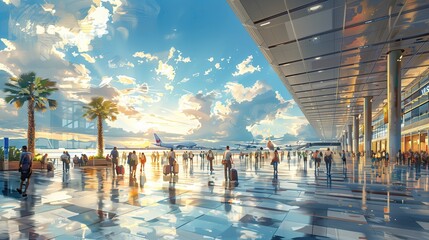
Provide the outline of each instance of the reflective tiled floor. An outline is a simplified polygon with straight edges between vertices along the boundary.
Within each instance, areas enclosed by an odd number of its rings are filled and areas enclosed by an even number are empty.
[[[162,164],[148,162],[143,174],[137,173],[137,178],[130,178],[127,170],[125,176],[112,176],[111,169],[99,167],[72,168],[69,174],[64,174],[59,165],[53,174],[35,170],[27,198],[22,198],[15,190],[19,183],[17,172],[0,172],[0,185],[2,189],[0,200],[0,239],[230,239],[420,239],[429,239],[429,190],[428,173],[425,168],[417,181],[414,171],[405,166],[374,167],[349,161],[345,175],[338,158],[334,163],[331,178],[327,178],[322,164],[320,173],[315,177],[314,164],[309,162],[305,169],[303,161],[293,158],[279,164],[279,181],[274,181],[272,177],[272,166],[266,163],[255,169],[254,163],[235,161],[239,174],[239,185],[225,184],[220,161],[215,166],[216,186],[207,186],[208,175],[207,166],[202,167],[200,161],[194,160],[193,167],[181,163],[179,176],[162,176]]]

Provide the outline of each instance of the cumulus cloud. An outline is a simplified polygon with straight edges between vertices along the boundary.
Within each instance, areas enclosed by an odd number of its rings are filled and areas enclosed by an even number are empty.
[[[222,69],[220,65],[220,63],[216,63],[215,66],[215,68],[219,70]]]
[[[95,63],[96,60],[93,57],[86,53],[82,53],[81,55],[87,62],[91,63]]]
[[[166,83],[164,86],[165,90],[172,92],[174,90],[174,86],[169,83]]]
[[[169,51],[168,57],[168,61],[169,60],[173,57],[175,52],[176,52],[176,49],[173,47],[171,47]]]
[[[167,63],[165,63],[161,60],[159,60],[158,65],[158,66],[155,70],[157,75],[159,75],[167,77],[168,80],[173,81],[175,77],[176,73],[173,66],[172,66]]]
[[[212,68],[207,69],[204,73],[204,75],[207,75],[211,73],[212,72]]]
[[[118,75],[117,78],[119,82],[125,85],[137,84],[136,83],[136,79],[128,76],[122,75]]]
[[[158,60],[158,57],[149,53],[146,53],[142,51],[140,52],[135,52],[133,55],[133,57],[145,59],[146,62]]]
[[[241,84],[234,82],[227,82],[225,86],[226,89],[225,92],[230,93],[237,102],[240,103],[246,101],[252,101],[256,96],[266,92],[271,89],[270,87],[266,85],[259,81],[258,81],[251,87],[245,87]]]
[[[261,71],[261,68],[258,64],[256,67],[251,64],[253,57],[252,55],[251,55],[247,57],[247,58],[237,65],[236,64],[236,68],[237,70],[233,73],[231,74],[234,76],[238,76],[243,75],[248,73],[252,73],[256,71]]]
[[[182,53],[183,52],[179,51],[178,50],[179,54],[178,56],[175,60],[176,63],[180,62],[187,63],[191,62],[191,61],[190,57],[182,57]]]
[[[214,60],[213,56],[212,58],[211,56],[208,60],[209,62],[213,62]]]

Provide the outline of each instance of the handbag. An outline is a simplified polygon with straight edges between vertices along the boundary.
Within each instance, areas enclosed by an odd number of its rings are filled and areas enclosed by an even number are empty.
[[[226,160],[222,160],[222,165],[225,165],[226,164]]]

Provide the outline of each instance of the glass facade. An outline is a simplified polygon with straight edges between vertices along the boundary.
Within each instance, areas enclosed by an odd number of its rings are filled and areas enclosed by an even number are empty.
[[[407,126],[412,129],[413,125],[420,126],[422,122],[420,121],[429,119],[429,73],[427,70],[412,86],[402,93],[402,128]],[[415,131],[411,131],[411,133],[403,134],[401,137],[401,150],[424,151],[428,151],[428,143],[429,141],[428,137],[429,125],[426,127],[424,126]],[[382,114],[374,118],[372,122],[373,133],[371,146],[373,151],[382,151],[387,149],[387,124],[384,123],[384,115]],[[360,127],[359,150],[363,152],[363,129]]]

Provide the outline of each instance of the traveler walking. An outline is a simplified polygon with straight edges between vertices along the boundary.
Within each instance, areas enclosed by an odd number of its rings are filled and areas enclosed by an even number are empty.
[[[110,156],[112,160],[112,170],[114,176],[116,172],[116,167],[118,166],[119,156],[119,152],[117,151],[117,147],[114,147],[111,152],[110,155]]]
[[[131,155],[130,162],[131,171],[130,172],[130,176],[131,176],[135,177],[136,175],[136,169],[138,162],[138,158],[136,152],[137,151],[133,151]]]
[[[131,176],[132,171],[132,167],[131,163],[132,159],[131,161],[132,152],[129,152],[128,156],[127,157],[127,163],[129,166],[129,172]]]
[[[224,166],[224,171],[225,181],[229,181],[231,176],[230,177],[230,173],[232,165],[232,154],[229,149],[230,149],[228,145],[226,148],[226,150],[223,155],[223,158],[222,163]]]
[[[145,152],[141,153],[140,160],[141,166],[140,173],[142,173],[142,169],[144,172],[146,160],[146,157],[144,153]]]
[[[68,157],[65,151],[63,151],[63,153],[60,158],[63,164],[63,172],[67,172],[67,165]]]
[[[271,165],[273,165],[274,174],[272,175],[274,175],[274,179],[278,179],[278,169],[279,159],[279,155],[277,150],[274,151],[274,156],[271,162]]]
[[[20,187],[16,189],[19,194],[22,194],[22,198],[27,196],[27,191],[30,183],[30,179],[32,172],[32,164],[34,157],[33,158],[33,153],[27,151],[27,146],[23,146],[21,156],[20,154],[19,170],[21,174],[21,178]],[[25,181],[26,181],[24,192],[22,192],[22,188]]]
[[[342,150],[341,157],[342,161],[343,173],[345,172],[346,164],[346,154],[344,150]]]
[[[170,174],[173,174],[173,170],[174,164],[176,157],[176,155],[173,149],[174,148],[171,148],[169,154],[168,152],[168,157],[170,168]]]
[[[189,157],[190,165],[193,166],[193,161],[194,155],[192,151],[190,151],[188,157]]]
[[[207,160],[209,161],[210,169],[210,174],[213,174],[214,168],[213,170],[213,165],[214,155],[212,151],[213,150],[209,150],[207,156]]]
[[[327,176],[331,177],[331,172],[332,156],[333,158],[332,154],[332,150],[331,152],[329,148],[327,148],[327,151],[325,151],[324,157],[327,170]]]

